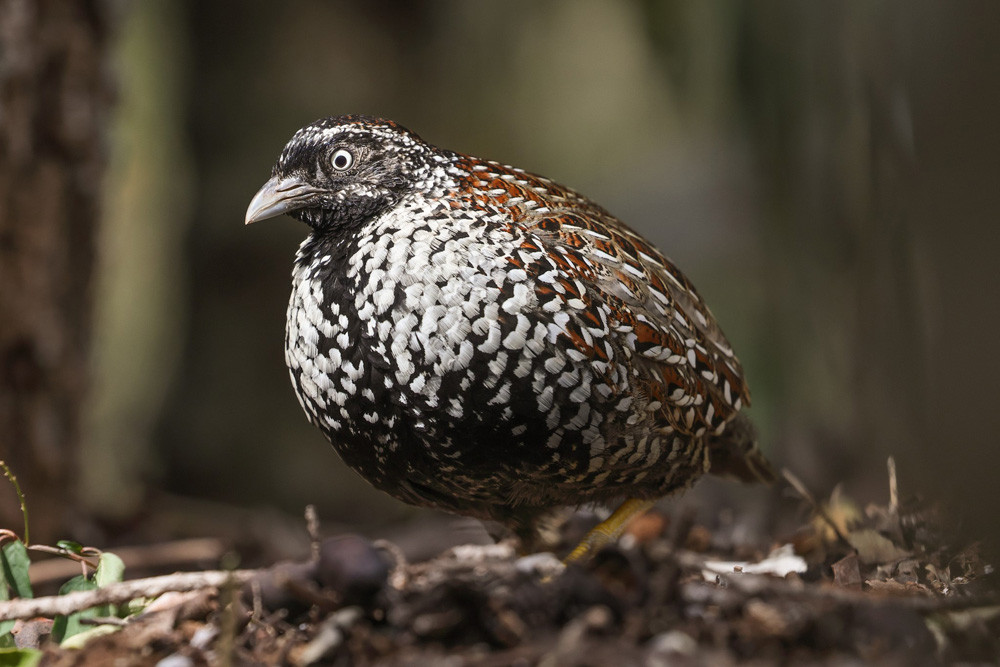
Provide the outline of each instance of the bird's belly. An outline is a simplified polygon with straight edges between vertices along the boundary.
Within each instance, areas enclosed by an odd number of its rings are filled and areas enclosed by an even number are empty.
[[[569,351],[547,339],[548,326],[539,326],[537,339],[520,333],[517,313],[509,317],[485,295],[476,302],[478,317],[468,317],[460,304],[449,322],[447,314],[428,316],[440,304],[400,309],[383,313],[392,326],[339,326],[339,315],[333,332],[313,334],[308,322],[317,305],[293,300],[286,352],[295,391],[311,420],[324,431],[346,463],[379,488],[407,502],[485,516],[495,507],[526,505],[539,507],[599,500],[648,488],[651,495],[661,495],[673,470],[679,474],[699,455],[691,444],[659,427],[652,416],[633,401],[621,400],[630,393],[629,375],[597,374],[588,359],[571,356]],[[434,292],[425,283],[416,294]]]
[[[483,226],[394,229],[399,220],[368,231],[336,267],[328,256],[296,269],[286,334],[286,359],[298,397],[311,421],[324,431],[347,463],[379,488],[410,502],[467,511],[469,504],[547,503],[550,497],[578,503],[629,485],[663,486],[671,468],[682,469],[699,456],[697,443],[678,437],[659,423],[636,384],[637,372],[606,314],[592,329],[575,328],[575,340],[583,334],[592,345],[583,351],[572,343],[570,315],[542,304],[528,268],[546,260],[520,249],[505,231]]]

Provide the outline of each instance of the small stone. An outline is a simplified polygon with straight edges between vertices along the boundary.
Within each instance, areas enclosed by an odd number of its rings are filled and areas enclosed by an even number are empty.
[[[306,610],[310,605],[310,600],[304,600],[296,592],[304,587],[314,587],[317,574],[317,565],[312,562],[295,562],[288,561],[278,563],[266,570],[252,582],[248,583],[244,588],[244,602],[252,609],[255,584],[259,592],[261,605],[267,610],[288,609],[293,615]]]
[[[360,535],[349,534],[324,540],[320,545],[317,578],[320,583],[336,592],[340,597],[342,604],[369,606],[386,584],[390,571],[390,566],[385,555],[368,540]]]

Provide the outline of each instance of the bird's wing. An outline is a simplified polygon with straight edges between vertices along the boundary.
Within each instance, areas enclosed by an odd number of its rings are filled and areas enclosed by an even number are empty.
[[[650,400],[660,402],[665,419],[680,432],[718,432],[749,400],[749,393],[740,364],[718,323],[692,284],[676,266],[645,239],[601,207],[573,191],[541,177],[521,173],[527,182],[518,189],[539,194],[544,205],[528,207],[521,219],[522,229],[538,238],[562,262],[560,275],[583,284],[582,297],[597,298],[609,307],[614,321],[610,327],[633,348],[637,363],[648,370],[643,388]]]
[[[748,392],[739,362],[714,318],[692,285],[676,267],[644,239],[606,212],[591,210],[554,212],[538,219],[529,227],[551,246],[558,247],[565,260],[567,275],[583,282],[587,293],[607,304],[615,321],[611,329],[627,340],[635,355],[635,362],[651,371],[647,376],[651,381],[643,387],[651,399],[660,403],[670,424],[683,432],[716,431],[748,401]]]

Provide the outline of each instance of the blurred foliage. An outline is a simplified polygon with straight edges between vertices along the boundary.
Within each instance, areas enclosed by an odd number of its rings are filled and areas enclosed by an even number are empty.
[[[1000,512],[984,469],[996,469],[996,413],[982,397],[995,395],[997,356],[983,336],[999,322],[993,265],[968,261],[987,252],[975,242],[995,235],[997,140],[998,66],[995,4],[829,3],[776,0],[760,3],[584,0],[496,2],[241,2],[137,2],[122,35],[122,111],[105,246],[107,272],[99,354],[100,420],[92,450],[121,457],[115,479],[91,478],[89,490],[147,485],[115,497],[121,514],[137,510],[142,487],[248,505],[276,505],[292,512],[313,501],[324,515],[368,527],[417,513],[376,492],[345,468],[319,433],[306,423],[290,389],[281,354],[292,253],[306,231],[288,218],[244,230],[242,212],[293,130],[320,116],[359,111],[393,118],[442,146],[523,166],[584,191],[651,239],[687,272],[711,305],[746,366],[767,451],[812,483],[830,488],[838,481],[881,484],[884,456],[896,453],[904,481]],[[942,470],[975,482],[942,483]],[[958,462],[975,460],[971,474]]]

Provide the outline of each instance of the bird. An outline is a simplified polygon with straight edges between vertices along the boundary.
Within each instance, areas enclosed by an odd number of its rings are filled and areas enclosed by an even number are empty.
[[[345,463],[375,487],[404,502],[497,523],[532,547],[544,520],[560,508],[620,503],[612,514],[588,534],[566,560],[578,560],[619,538],[631,519],[651,508],[658,499],[687,489],[706,472],[747,481],[773,482],[774,475],[744,411],[751,401],[741,364],[710,310],[687,277],[651,243],[592,200],[570,188],[528,171],[434,146],[395,122],[365,114],[322,118],[294,132],[246,212],[246,224],[286,214],[309,226],[294,259],[284,352],[294,391],[309,420],[323,432]]]

